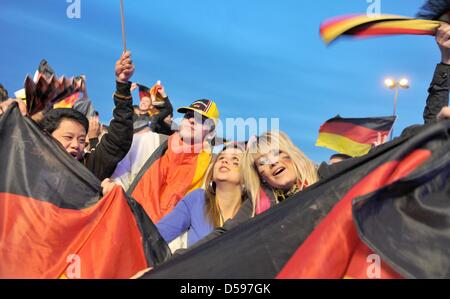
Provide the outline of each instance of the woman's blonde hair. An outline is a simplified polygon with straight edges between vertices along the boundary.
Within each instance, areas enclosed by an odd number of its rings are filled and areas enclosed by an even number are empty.
[[[245,148],[238,143],[232,143],[225,146],[217,155],[213,160],[208,169],[205,180],[205,198],[206,202],[205,207],[205,211],[206,217],[215,229],[216,228],[223,226],[222,219],[219,207],[217,200],[216,195],[213,179],[214,171],[214,166],[222,153],[226,150],[231,148],[235,148],[240,150],[245,154]],[[241,202],[243,202],[245,198],[245,193],[243,189],[242,194],[242,198]]]
[[[296,147],[285,133],[276,131],[270,131],[264,133],[255,140],[250,140],[241,164],[241,171],[246,189],[250,196],[253,204],[253,216],[255,215],[256,209],[260,199],[261,180],[255,164],[257,156],[268,153],[274,149],[287,153],[293,162],[297,178],[299,180],[304,184],[312,185],[319,180],[316,166],[300,149]]]

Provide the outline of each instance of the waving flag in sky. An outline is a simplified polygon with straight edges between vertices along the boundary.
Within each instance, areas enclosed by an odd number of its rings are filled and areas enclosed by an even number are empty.
[[[320,27],[320,33],[323,40],[326,44],[330,44],[341,36],[365,37],[407,34],[416,35],[434,35],[438,27],[444,22],[449,23],[450,1],[446,0],[429,0],[423,6],[417,16],[419,18],[412,18],[394,15],[379,15],[371,16],[366,14],[346,15],[333,18],[322,23]]]

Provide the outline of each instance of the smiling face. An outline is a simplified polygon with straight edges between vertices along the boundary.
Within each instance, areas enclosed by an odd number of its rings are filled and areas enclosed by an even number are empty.
[[[255,166],[262,180],[264,180],[270,186],[274,189],[282,190],[286,191],[290,190],[297,181],[298,180],[294,164],[292,160],[288,154],[284,152],[279,150],[274,149],[265,154],[257,154],[255,158]]]
[[[149,109],[150,111],[151,105],[151,98],[147,96],[143,96],[145,97],[142,97],[139,105],[139,110],[140,108],[141,112],[148,112]]]
[[[69,119],[62,119],[58,127],[52,134],[55,139],[61,143],[68,153],[78,160],[81,160],[85,148],[86,132],[85,128],[79,122]]]
[[[243,155],[243,151],[239,149],[235,148],[229,148],[220,153],[213,168],[213,181],[217,184],[224,182],[231,183],[235,185],[239,185],[241,181],[241,175],[239,166]]]

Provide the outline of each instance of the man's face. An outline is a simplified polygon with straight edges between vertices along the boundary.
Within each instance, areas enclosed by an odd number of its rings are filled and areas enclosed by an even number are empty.
[[[81,159],[84,152],[86,137],[86,132],[83,126],[79,123],[73,120],[69,119],[63,119],[60,123],[59,127],[51,134],[55,139],[61,143],[68,153],[78,160]]]
[[[188,111],[185,115],[183,119],[180,124],[179,133],[184,142],[188,143],[193,144],[201,143],[210,131],[212,127],[213,121],[199,114],[192,111]]]
[[[142,97],[140,103],[139,108],[141,111],[142,112],[147,112],[151,107],[151,101],[150,97],[144,96],[146,97]]]

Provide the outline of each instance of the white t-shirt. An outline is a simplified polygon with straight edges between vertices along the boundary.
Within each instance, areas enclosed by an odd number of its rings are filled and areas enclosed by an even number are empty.
[[[133,181],[141,169],[153,153],[169,136],[158,134],[147,130],[133,135],[133,139],[131,147],[129,151],[122,161],[117,165],[116,169],[111,178],[117,183],[121,185],[126,190],[128,190]]]

